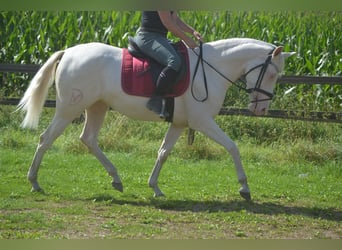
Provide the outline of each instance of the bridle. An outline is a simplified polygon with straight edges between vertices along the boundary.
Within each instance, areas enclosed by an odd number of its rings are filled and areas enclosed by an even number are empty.
[[[269,65],[273,65],[278,73],[279,73],[279,69],[278,68],[271,60],[274,49],[270,51],[264,63],[258,65],[252,68],[248,71],[241,77],[245,78],[249,73],[258,68],[261,67],[261,69],[258,78],[254,87],[255,88],[248,88],[250,89],[244,88],[244,89],[247,93],[258,92],[263,94],[267,96],[269,98],[255,100],[250,102],[257,102],[273,100],[272,99],[274,95],[274,94],[263,89],[261,89],[261,84],[265,74]],[[243,82],[246,86],[246,81],[242,80],[240,76],[240,78],[239,80]]]
[[[267,96],[268,98],[253,100],[252,103],[257,103],[259,102],[272,100],[274,94],[265,90],[261,88],[261,84],[268,67],[270,65],[274,66],[277,72],[280,72],[277,66],[271,61],[274,48],[269,52],[265,62],[257,65],[250,69],[244,74],[235,82],[231,80],[219,71],[207,61],[203,57],[203,44],[204,43],[200,42],[200,54],[196,53],[193,48],[192,50],[198,57],[192,81],[192,85],[191,90],[194,99],[200,102],[205,102],[208,98],[208,92],[207,81],[205,71],[203,66],[203,62],[211,68],[218,74],[226,80],[235,86],[249,94],[253,92],[258,92],[263,94]],[[206,96],[202,99],[196,97],[193,90],[194,80],[197,73],[200,61],[201,63],[203,76],[204,80],[204,84],[206,92]],[[247,75],[256,69],[261,67],[259,75],[255,85],[253,88],[247,88],[247,83],[245,79]]]

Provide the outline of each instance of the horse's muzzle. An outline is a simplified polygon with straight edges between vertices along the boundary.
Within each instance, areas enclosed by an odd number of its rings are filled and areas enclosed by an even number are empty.
[[[248,109],[256,115],[258,116],[265,115],[267,113],[268,109],[268,102],[267,104],[263,103],[264,104],[260,103],[250,103],[248,107]]]

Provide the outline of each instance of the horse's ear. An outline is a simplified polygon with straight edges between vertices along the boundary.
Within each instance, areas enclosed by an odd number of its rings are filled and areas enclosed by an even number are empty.
[[[275,57],[279,55],[283,50],[283,46],[281,46],[277,47],[273,52],[273,55],[271,56]]]
[[[285,59],[291,56],[296,54],[296,52],[283,52],[283,55]]]

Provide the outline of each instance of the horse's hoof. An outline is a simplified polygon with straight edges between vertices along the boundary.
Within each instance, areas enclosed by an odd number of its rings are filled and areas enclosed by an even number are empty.
[[[31,185],[32,189],[31,187],[31,192],[43,192],[43,190],[38,183],[39,182],[34,181],[36,182],[32,182]]]
[[[247,201],[251,201],[251,196],[249,192],[241,192],[240,190],[240,193],[241,197],[245,199]]]
[[[40,187],[36,188],[32,187],[31,190],[32,193],[44,193],[44,190],[41,188]]]
[[[112,184],[113,188],[121,192],[123,192],[123,187],[122,183],[120,183],[112,182]]]
[[[161,197],[165,197],[165,194],[161,192],[159,193],[155,193],[154,196],[156,198]]]

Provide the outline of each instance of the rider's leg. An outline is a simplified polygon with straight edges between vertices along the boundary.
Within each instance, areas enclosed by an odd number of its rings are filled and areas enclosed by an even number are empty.
[[[166,94],[170,92],[172,86],[175,82],[179,72],[181,68],[182,61],[180,57],[168,39],[162,35],[152,32],[141,32],[139,31],[134,38],[139,48],[146,54],[161,64],[165,66],[157,80],[155,92],[152,97],[147,104],[147,108],[159,114],[161,118],[166,118],[164,117],[168,115],[163,113],[165,101],[163,98]]]
[[[162,97],[169,93],[172,87],[175,82],[178,75],[178,72],[172,68],[168,66],[163,69],[158,78],[156,86],[156,90],[151,98],[147,103],[146,107],[150,110],[155,112],[155,113],[159,114],[160,118],[164,118],[168,116],[168,115],[165,111],[165,102]]]

